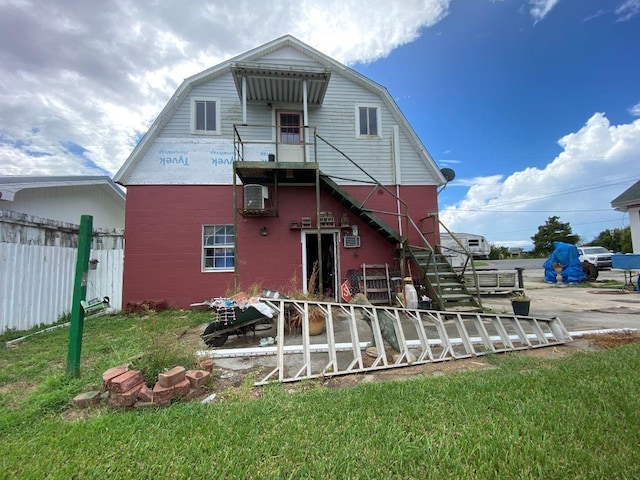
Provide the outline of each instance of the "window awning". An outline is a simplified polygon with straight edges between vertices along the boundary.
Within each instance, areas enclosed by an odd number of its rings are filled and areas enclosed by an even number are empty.
[[[242,78],[246,77],[246,88],[247,102],[290,103],[303,103],[303,81],[306,80],[307,88],[307,105],[312,106],[318,106],[322,104],[331,74],[329,70],[324,68],[313,67],[259,64],[255,63],[235,63],[231,67],[238,95],[242,99]]]

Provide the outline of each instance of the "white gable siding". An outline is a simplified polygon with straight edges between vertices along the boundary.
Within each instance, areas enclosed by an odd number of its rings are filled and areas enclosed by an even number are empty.
[[[379,182],[390,185],[393,181],[393,128],[397,123],[394,117],[378,95],[340,75],[333,73],[322,107],[310,112],[310,124],[316,126],[320,135],[342,151]],[[436,184],[435,180],[430,174],[421,157],[410,142],[402,129],[400,129],[399,142],[400,159],[403,184]],[[328,174],[363,180],[367,177],[334,150],[318,141],[318,160],[323,171]],[[356,104],[376,105],[381,111],[380,139],[361,139],[356,136]],[[339,184],[351,183],[337,180]]]
[[[280,65],[284,64],[291,65],[300,65],[323,68],[324,66],[308,57],[299,51],[291,47],[284,47],[270,54],[264,56],[259,59],[259,63],[279,64]]]
[[[394,116],[377,92],[344,75],[341,70],[333,70],[323,103],[320,107],[309,107],[309,126],[317,128],[317,133],[346,154],[373,178],[384,184],[394,184],[393,137],[394,126],[399,125],[398,149],[402,185],[434,185],[438,183],[425,163],[424,156],[416,150],[401,121]],[[158,141],[171,139],[176,142],[183,138],[186,143],[208,143],[234,142],[233,124],[242,124],[242,105],[231,72],[227,71],[205,83],[192,87],[158,134]],[[202,157],[198,166],[191,165],[188,173],[184,168],[179,176],[159,177],[153,172],[159,159],[149,157],[158,153],[152,148],[143,155],[140,164],[129,174],[128,183],[201,183],[204,177],[207,183],[217,183],[211,175],[203,175],[208,167]],[[360,184],[355,180],[370,181],[368,177],[335,150],[318,140],[317,145],[317,160],[323,173],[354,180],[335,179],[340,184]],[[192,134],[190,125],[192,98],[208,98],[220,99],[220,135]],[[356,134],[356,108],[358,104],[379,107],[380,113],[379,138],[359,138]],[[327,67],[291,47],[286,46],[259,59],[262,63]],[[279,110],[302,111],[303,105],[274,105],[271,111],[263,104],[251,104],[247,104],[247,124],[252,125],[273,125],[276,121],[275,112]],[[254,129],[241,128],[242,140],[275,141],[275,132],[271,128]],[[192,147],[192,153],[199,149],[201,158],[204,147]]]
[[[216,137],[233,138],[233,123],[242,123],[242,110],[234,82],[231,73],[226,73],[221,76],[216,78],[211,81],[192,89],[182,103],[176,110],[164,128],[160,133],[159,137],[183,137],[192,135],[190,122],[191,116],[191,103],[194,98],[212,97],[220,99],[220,105],[221,135]]]
[[[78,224],[82,214],[93,215],[93,228],[124,228],[124,201],[120,204],[116,203],[114,196],[107,188],[95,185],[73,186],[22,189],[16,193],[13,201],[0,200],[0,210],[5,210],[27,214],[58,221]]]

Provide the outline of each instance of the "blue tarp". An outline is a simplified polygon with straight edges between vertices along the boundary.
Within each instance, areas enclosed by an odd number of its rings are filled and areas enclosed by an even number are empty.
[[[543,265],[545,272],[545,282],[557,284],[556,273],[554,269],[554,264],[559,264],[563,267],[561,272],[563,284],[576,283],[580,283],[586,281],[586,276],[583,272],[576,245],[559,242],[554,242],[554,249],[549,258],[545,261]]]

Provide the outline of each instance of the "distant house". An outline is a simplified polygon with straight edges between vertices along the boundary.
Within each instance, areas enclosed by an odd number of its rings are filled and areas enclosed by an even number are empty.
[[[638,181],[611,202],[611,206],[616,210],[624,212],[628,212],[630,224],[633,249],[633,253],[638,254],[640,253],[640,181]]]
[[[113,179],[127,188],[123,303],[163,299],[178,308],[239,289],[246,291],[254,287],[318,292],[330,299],[339,299],[340,286],[350,270],[362,271],[362,264],[387,265],[393,272],[404,272],[410,244],[430,249],[437,237],[437,189],[447,181],[385,88],[291,36],[284,36],[185,80]],[[418,267],[411,271],[419,279]]]
[[[106,176],[0,176],[0,210],[4,210],[26,214],[46,219],[75,224],[79,224],[81,215],[93,215],[93,228],[114,229],[124,229],[125,195],[122,189]]]

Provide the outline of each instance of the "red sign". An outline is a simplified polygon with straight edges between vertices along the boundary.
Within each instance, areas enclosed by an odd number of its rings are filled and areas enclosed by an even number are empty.
[[[352,299],[351,292],[349,284],[349,280],[345,280],[341,285],[340,292],[341,290],[341,298],[346,302],[350,302]]]

